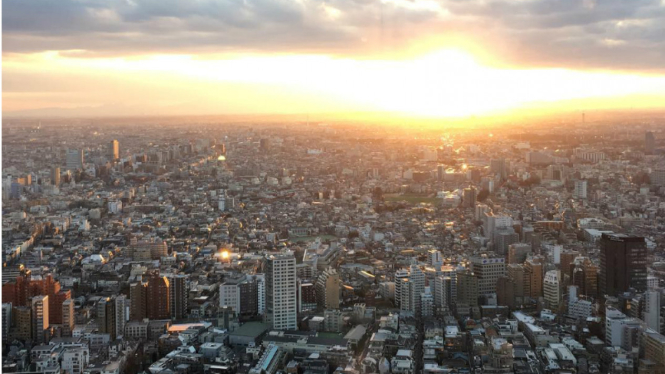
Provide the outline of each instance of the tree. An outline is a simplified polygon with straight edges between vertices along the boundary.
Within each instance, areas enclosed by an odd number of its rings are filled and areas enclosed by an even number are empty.
[[[487,189],[484,189],[480,191],[477,196],[477,200],[481,202],[486,200],[488,197],[490,193]]]

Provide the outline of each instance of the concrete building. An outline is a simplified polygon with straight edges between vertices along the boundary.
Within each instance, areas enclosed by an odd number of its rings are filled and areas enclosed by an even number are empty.
[[[265,296],[266,310],[265,320],[272,325],[275,330],[295,330],[297,326],[296,278],[295,258],[292,253],[279,255],[271,255],[265,258],[264,264],[266,297]]]

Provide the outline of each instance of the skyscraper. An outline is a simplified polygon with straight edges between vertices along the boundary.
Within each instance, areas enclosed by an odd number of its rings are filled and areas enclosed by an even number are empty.
[[[271,324],[275,330],[293,330],[297,329],[296,277],[296,261],[292,252],[287,254],[273,255],[266,257],[264,262],[265,278],[265,295],[266,313],[265,318],[266,322]]]
[[[603,233],[600,240],[601,246],[600,256],[601,262],[600,267],[599,286],[600,296],[615,296],[632,288],[638,291],[645,291],[647,288],[647,271],[646,267],[647,253],[645,240],[643,237],[631,236],[623,234],[609,234]]]
[[[66,166],[67,170],[73,170],[82,169],[84,164],[84,151],[81,149],[67,149],[66,154]]]
[[[115,140],[110,141],[109,148],[109,157],[112,161],[115,160],[119,159],[119,143],[118,141],[114,139]]]
[[[645,134],[645,154],[649,155],[653,155],[655,152],[655,138],[652,132],[648,130]]]
[[[479,291],[479,284],[478,277],[469,270],[457,272],[457,304],[472,306],[478,306]]]
[[[316,297],[318,306],[323,309],[339,309],[340,280],[339,275],[334,268],[329,268],[319,275],[316,284]]]

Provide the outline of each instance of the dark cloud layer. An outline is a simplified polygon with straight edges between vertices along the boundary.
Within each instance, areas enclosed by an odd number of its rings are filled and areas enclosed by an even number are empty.
[[[462,35],[481,44],[507,62],[531,66],[552,66],[602,69],[665,70],[665,0],[483,0],[325,0],[199,0],[189,1],[167,0],[5,0],[3,6],[3,33],[4,53],[24,53],[48,50],[84,50],[79,56],[98,56],[155,53],[209,53],[235,51],[286,52],[307,52],[357,56],[370,55],[389,49],[398,50],[424,38]]]

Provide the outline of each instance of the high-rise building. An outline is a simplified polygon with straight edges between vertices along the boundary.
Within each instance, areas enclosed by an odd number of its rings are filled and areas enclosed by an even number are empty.
[[[2,339],[3,343],[9,341],[9,331],[12,324],[12,303],[2,303],[2,327],[1,325],[2,332]]]
[[[110,335],[111,340],[115,340],[117,336],[116,311],[116,306],[115,299],[110,297],[104,297],[98,301],[97,308],[97,324],[98,328],[101,333],[106,333]]]
[[[577,199],[586,199],[587,197],[587,181],[585,180],[576,180],[574,186],[574,188],[573,197]]]
[[[468,270],[466,271],[462,271],[457,273],[457,304],[467,305],[472,307],[478,305],[479,292],[479,282],[478,277]]]
[[[61,181],[61,172],[60,167],[55,167],[54,165],[51,170],[51,183],[56,186],[59,186]]]
[[[533,298],[537,298],[543,295],[543,282],[544,274],[543,265],[544,259],[540,256],[535,256],[528,259],[527,260],[524,265],[525,267],[525,273],[528,278],[528,295],[524,295]]]
[[[138,282],[130,285],[130,321],[141,321],[147,317],[147,283]]]
[[[507,161],[504,159],[491,159],[490,162],[490,170],[494,175],[498,175],[501,180],[505,180],[508,175],[508,171],[509,167]]]
[[[513,280],[507,276],[498,279],[497,286],[497,301],[498,305],[507,306],[511,308],[515,307],[516,303],[516,299],[515,292],[517,286]]]
[[[188,291],[187,276],[182,274],[172,276],[168,277],[170,286],[169,289],[169,301],[171,317],[177,321],[186,317],[188,312]]]
[[[49,303],[48,296],[42,295],[33,297],[31,301],[32,311],[32,316],[33,338],[36,343],[44,343],[47,341],[46,332],[50,327],[49,316]]]
[[[419,266],[415,264],[410,265],[409,284],[410,302],[411,310],[415,316],[420,316],[422,311],[421,298],[421,294],[425,292],[425,276]]]
[[[119,142],[115,139],[109,142],[109,157],[112,161],[115,160],[119,159]]]
[[[66,152],[66,166],[67,170],[72,170],[83,169],[84,165],[84,151],[81,149],[68,149]]]
[[[433,297],[434,306],[436,310],[443,311],[447,311],[449,308],[453,300],[451,300],[451,286],[452,282],[451,278],[443,275],[439,275],[434,278]]]
[[[544,297],[547,307],[556,313],[559,309],[561,298],[561,275],[559,270],[550,270],[545,274],[544,283]]]
[[[74,307],[74,301],[70,298],[71,299],[64,300],[62,304],[62,335],[66,337],[71,337],[74,329],[75,324]]]
[[[624,235],[626,234],[611,234],[603,233],[600,240],[601,245],[600,258],[601,262],[600,266],[599,287],[601,297],[608,296],[614,296],[627,291],[631,288],[644,292],[647,288],[647,271],[646,267],[647,255],[646,243],[643,237]]]
[[[572,277],[573,275],[574,264],[574,260],[580,255],[578,251],[565,250],[560,253],[560,268],[562,272],[562,279],[566,277]]]
[[[297,280],[298,286],[298,312],[301,312],[315,310],[317,306],[316,287],[312,282],[308,281],[302,281],[299,279]]]
[[[258,285],[255,279],[246,277],[243,281],[238,284],[239,308],[238,314],[245,316],[256,316],[258,313]]]
[[[49,306],[50,314],[49,318],[51,324],[59,324],[63,323],[62,316],[62,305],[65,300],[71,299],[71,293],[70,289],[65,291],[60,291],[52,295],[48,295],[50,304]],[[58,286],[59,289],[59,283]]]
[[[515,243],[519,243],[519,234],[515,232],[514,228],[510,227],[497,228],[493,235],[494,245],[495,252],[500,255],[506,255],[508,252],[509,246]]]
[[[13,310],[15,326],[15,330],[14,335],[17,339],[24,341],[31,340],[33,337],[33,325],[34,323],[32,317],[32,307],[24,306],[14,307]]]
[[[409,274],[407,270],[401,269],[395,272],[395,303],[397,307],[402,308],[402,305],[405,301],[408,305],[408,296],[402,297],[403,289],[407,288],[406,292],[408,295],[408,280]],[[407,286],[403,286],[404,283]]]
[[[525,262],[529,254],[532,253],[532,248],[531,244],[523,243],[516,243],[508,245],[508,264],[521,264]]]
[[[259,315],[264,315],[266,306],[265,301],[266,290],[265,285],[265,274],[256,274],[251,276],[257,284],[257,310]]]
[[[293,330],[297,329],[296,277],[296,260],[292,253],[277,255],[271,255],[267,257],[264,262],[265,278],[265,295],[266,313],[265,318],[266,322],[272,324],[274,330]]]
[[[433,249],[428,251],[428,265],[433,267],[436,269],[440,268],[443,265],[444,261],[441,252],[435,249]]]
[[[645,300],[643,314],[641,318],[647,325],[647,327],[656,331],[660,331],[661,327],[661,301],[662,295],[661,290],[657,289],[655,290],[650,290],[646,291],[644,296]]]
[[[598,293],[598,266],[592,263],[589,258],[580,256],[576,258],[573,264],[572,279],[572,283],[578,286],[580,294],[591,297],[597,297]]]
[[[647,131],[645,134],[645,154],[649,155],[653,155],[655,152],[655,139],[654,135],[651,131]]]
[[[506,276],[506,269],[505,258],[495,258],[483,256],[481,257],[473,257],[470,259],[472,272],[474,273],[478,280],[479,289],[478,291],[480,295],[484,295],[496,293],[496,287],[498,279],[503,276]]]
[[[166,277],[153,274],[149,279],[146,291],[147,299],[147,303],[146,312],[147,318],[156,320],[165,319],[170,319],[171,315],[171,311],[169,302],[170,288],[170,283]]]
[[[334,268],[329,268],[322,272],[319,276],[316,283],[316,287],[317,303],[320,308],[325,309],[338,309],[340,302],[339,296],[340,292],[340,280],[339,275]]]
[[[473,187],[468,187],[463,190],[463,207],[468,208],[472,208],[475,206],[477,198],[477,192],[475,188]]]

